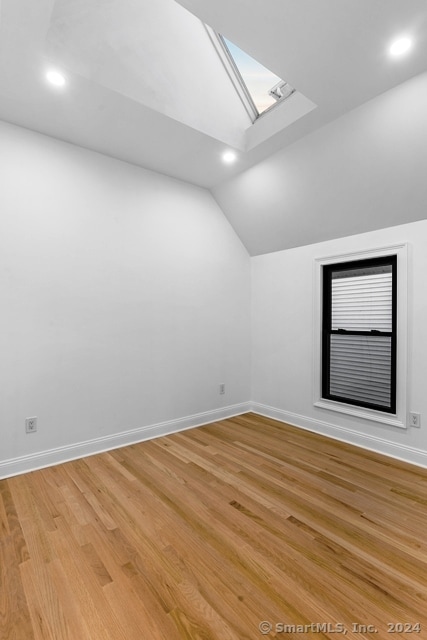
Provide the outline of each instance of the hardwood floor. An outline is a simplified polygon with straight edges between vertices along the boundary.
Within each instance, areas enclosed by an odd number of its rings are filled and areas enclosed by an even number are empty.
[[[427,638],[427,471],[249,413],[215,424],[0,481],[0,640],[162,640],[187,639],[250,640],[263,637],[292,638]]]

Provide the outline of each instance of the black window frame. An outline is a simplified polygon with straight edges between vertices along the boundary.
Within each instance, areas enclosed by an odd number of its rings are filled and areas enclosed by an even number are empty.
[[[322,398],[338,402],[392,414],[396,414],[397,376],[397,254],[392,255],[323,265],[322,270],[322,379],[321,387],[322,393]],[[356,335],[371,335],[391,337],[391,361],[390,374],[391,378],[390,399],[390,406],[384,406],[369,402],[359,401],[341,396],[337,396],[330,393],[330,350],[331,338],[333,334]],[[344,271],[354,268],[369,268],[383,265],[392,266],[392,332],[373,330],[368,331],[356,330],[332,329],[332,273],[338,271]]]

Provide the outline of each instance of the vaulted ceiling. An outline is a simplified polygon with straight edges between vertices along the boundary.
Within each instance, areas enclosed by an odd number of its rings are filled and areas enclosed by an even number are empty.
[[[0,0],[0,119],[211,189],[227,213],[227,186],[232,178],[245,175],[297,141],[313,133],[370,100],[427,70],[427,3],[422,0],[208,0],[25,0]],[[292,97],[252,125],[211,42],[204,24],[218,31],[297,89],[299,98]],[[415,42],[411,55],[396,62],[387,54],[391,40],[402,34],[409,34]],[[45,83],[45,73],[50,66],[63,70],[68,85],[59,91]],[[221,158],[224,149],[236,148],[239,160],[232,166],[223,165]],[[236,217],[236,230],[244,236]],[[289,246],[304,242],[297,237]]]

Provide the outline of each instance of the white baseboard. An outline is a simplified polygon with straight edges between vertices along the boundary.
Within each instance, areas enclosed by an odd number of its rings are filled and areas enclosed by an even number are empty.
[[[204,425],[245,413],[250,412],[250,403],[246,402],[198,414],[126,431],[65,446],[39,452],[11,459],[0,461],[0,479],[6,478],[65,462],[88,456],[170,434]]]
[[[115,434],[10,459],[0,462],[0,479],[2,479],[106,451],[200,426],[246,413],[250,411],[319,434],[422,467],[427,468],[427,452],[422,450],[399,444],[352,430],[258,403],[246,402],[198,414],[126,431]]]
[[[427,468],[427,451],[410,447],[377,437],[368,435],[346,428],[337,426],[323,421],[317,420],[259,403],[252,402],[250,406],[252,412],[316,433],[387,456],[422,467]]]

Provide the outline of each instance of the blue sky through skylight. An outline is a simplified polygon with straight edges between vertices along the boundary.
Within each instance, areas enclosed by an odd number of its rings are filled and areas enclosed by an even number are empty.
[[[282,81],[280,78],[224,37],[222,37],[243,79],[257,109],[260,114],[267,109],[276,103],[276,100],[267,93],[278,83]]]

